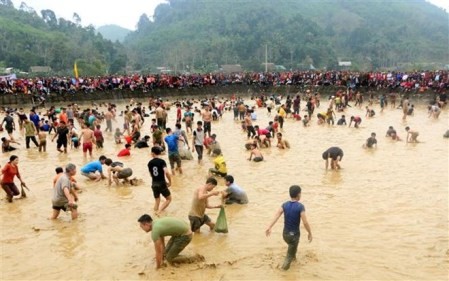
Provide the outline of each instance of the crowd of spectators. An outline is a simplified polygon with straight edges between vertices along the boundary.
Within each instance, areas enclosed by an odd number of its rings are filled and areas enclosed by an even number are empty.
[[[124,90],[149,92],[155,89],[162,88],[177,89],[225,86],[236,84],[267,86],[294,85],[303,87],[322,86],[336,86],[361,89],[365,88],[377,90],[384,89],[396,89],[402,91],[418,90],[422,92],[429,89],[441,92],[449,88],[449,71],[391,72],[362,72],[340,71],[297,71],[295,72],[250,72],[226,74],[221,73],[177,75],[167,74],[152,74],[116,75],[100,77],[79,77],[78,79],[67,77],[10,78],[6,76],[0,77],[0,94],[20,94],[47,95],[51,93],[61,94],[92,93],[101,91]]]

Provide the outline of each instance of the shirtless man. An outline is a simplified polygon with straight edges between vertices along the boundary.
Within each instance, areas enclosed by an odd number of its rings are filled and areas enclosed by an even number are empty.
[[[46,141],[47,133],[43,131],[39,131],[38,135],[39,143],[39,152],[44,151],[42,152],[46,152]]]
[[[397,94],[393,92],[394,93],[390,93],[389,97],[390,99],[391,109],[394,109],[396,106],[396,100]]]
[[[194,114],[191,111],[189,106],[188,108],[187,106],[186,111],[184,114],[184,119],[187,133],[192,133],[192,126]]]
[[[165,129],[164,126],[164,111],[166,111],[162,108],[161,103],[158,103],[155,112],[158,127],[162,130]]]
[[[220,191],[211,191],[216,187],[217,183],[216,179],[212,177],[207,179],[205,184],[194,191],[191,209],[188,216],[190,222],[191,230],[192,231],[199,234],[201,226],[205,224],[208,225],[211,231],[214,229],[215,224],[211,220],[205,213],[206,208],[221,208],[222,204],[217,205],[213,206],[209,203],[208,198],[212,196],[216,196],[220,194]]]
[[[89,152],[89,156],[92,157],[92,154],[93,144],[96,140],[95,139],[94,132],[90,127],[83,125],[83,129],[81,131],[79,139],[79,141],[80,143],[82,139],[83,140],[82,145],[83,143],[82,149],[83,147],[83,155],[85,158],[88,150]]]
[[[402,103],[403,116],[402,118],[405,122],[408,112],[409,104],[409,100],[406,98],[405,97]]]
[[[259,162],[263,161],[263,156],[262,154],[255,144],[252,144],[251,146],[251,150],[250,157],[248,159],[249,161],[253,160],[255,162]]]
[[[126,132],[129,136],[130,132],[129,128],[130,124],[130,118],[128,112],[129,111],[125,111],[123,117],[124,117],[123,130],[122,134],[123,134]]]
[[[249,140],[245,145],[246,150],[251,150],[252,148],[253,143],[257,148],[258,144],[258,140],[256,139],[252,140]]]
[[[262,134],[263,135],[256,136],[255,139],[260,144],[258,145],[262,148],[263,147],[267,148],[271,147],[271,142],[270,137],[269,139],[266,135]]]
[[[140,126],[143,124],[142,118],[140,114],[139,114],[137,110],[134,110],[132,111],[133,115],[133,119],[136,123],[137,124]]]
[[[405,129],[407,131],[406,142],[407,143],[418,143],[417,137],[419,136],[419,132],[413,130],[412,131],[408,125]]]
[[[253,138],[256,136],[256,132],[252,124],[251,115],[248,111],[244,119],[245,126],[247,133],[247,138],[249,139],[250,137]]]
[[[280,133],[277,133],[277,145],[276,145],[278,148],[283,149],[290,148],[290,145],[288,141],[284,139],[283,138],[282,133],[278,132]]]
[[[112,124],[113,114],[109,109],[104,115],[106,122],[106,127],[105,132],[112,132]]]
[[[134,141],[134,143],[137,143],[141,136],[140,130],[141,128],[139,121],[136,121],[134,118],[131,122],[131,133],[132,141]]]
[[[12,143],[16,143],[16,144],[20,145],[19,143],[14,140],[9,140],[5,137],[3,137],[1,138],[2,144],[2,152],[4,153],[16,150],[16,148],[11,146],[10,144]]]
[[[207,133],[210,138],[211,134],[211,128],[212,114],[208,106],[206,106],[204,112],[203,111],[202,116],[204,132],[205,136]]]

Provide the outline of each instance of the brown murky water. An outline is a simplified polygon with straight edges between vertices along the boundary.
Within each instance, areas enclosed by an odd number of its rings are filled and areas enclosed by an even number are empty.
[[[56,221],[47,220],[51,212],[52,180],[56,166],[72,162],[79,167],[87,162],[80,151],[70,151],[66,156],[57,152],[54,143],[50,143],[46,153],[40,153],[34,148],[25,150],[23,139],[19,154],[21,172],[31,191],[28,198],[8,204],[2,191],[0,204],[1,220],[1,280],[55,280],[59,279],[122,280],[400,280],[447,280],[449,263],[448,228],[448,140],[441,136],[449,128],[447,108],[437,120],[429,119],[424,105],[418,105],[415,116],[408,119],[405,124],[401,119],[401,110],[389,109],[369,120],[363,118],[362,128],[316,126],[314,122],[310,128],[303,128],[300,122],[288,119],[284,127],[284,134],[293,146],[290,150],[281,151],[274,147],[262,150],[266,160],[260,164],[247,161],[248,154],[243,147],[246,137],[229,111],[220,122],[213,123],[212,128],[221,144],[231,174],[248,193],[250,203],[246,206],[231,205],[226,208],[230,233],[226,234],[210,233],[206,226],[185,250],[185,254],[199,253],[205,257],[205,262],[154,270],[154,248],[149,235],[143,232],[136,221],[141,214],[152,212],[153,202],[150,180],[146,165],[150,158],[149,149],[133,150],[131,157],[122,161],[134,169],[134,174],[145,181],[138,187],[107,187],[106,182],[89,183],[78,173],[76,177],[84,190],[80,195],[79,209],[80,219],[72,223],[69,214],[64,214]],[[313,242],[309,244],[303,228],[297,261],[287,273],[277,269],[287,249],[282,237],[283,219],[275,226],[271,237],[265,237],[264,230],[281,203],[288,199],[288,186],[299,183],[303,189],[302,201],[305,205],[314,236]],[[172,189],[173,201],[164,215],[176,216],[187,220],[193,189],[204,183],[208,170],[212,165],[212,159],[207,157],[200,167],[196,161],[183,161],[184,175],[175,175]],[[339,145],[345,152],[341,172],[325,171],[321,153],[329,147]],[[401,137],[405,137],[404,126],[408,125],[420,132],[420,144],[395,143],[383,137],[389,125],[394,126]],[[95,158],[100,155],[115,156],[120,147],[115,145],[111,134],[106,134],[106,147],[101,151],[95,151]],[[378,150],[366,150],[361,147],[372,131],[377,133]],[[264,109],[258,109],[258,123],[265,127],[269,120]],[[364,116],[362,109],[350,108],[345,115],[357,114]],[[207,212],[214,220],[218,213],[218,208]],[[169,124],[174,124],[175,110],[171,109]],[[8,161],[8,153],[0,156],[2,165]],[[148,119],[143,132],[149,132]],[[219,181],[219,189],[224,189],[224,183]],[[121,126],[121,122],[116,122],[113,127]]]

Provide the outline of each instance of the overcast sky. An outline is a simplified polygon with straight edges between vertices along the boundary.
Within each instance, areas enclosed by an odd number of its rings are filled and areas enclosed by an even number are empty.
[[[72,20],[73,13],[76,12],[82,20],[81,25],[86,26],[92,24],[96,27],[108,24],[115,24],[129,29],[134,30],[140,16],[145,12],[148,16],[152,16],[157,5],[166,1],[162,0],[137,0],[115,1],[91,0],[11,0],[17,9],[22,2],[35,9],[40,16],[40,10],[47,9],[54,11],[57,17],[62,17],[68,20]],[[449,12],[449,0],[429,0],[427,1],[444,8]],[[226,0],[216,0],[219,1],[228,1]]]

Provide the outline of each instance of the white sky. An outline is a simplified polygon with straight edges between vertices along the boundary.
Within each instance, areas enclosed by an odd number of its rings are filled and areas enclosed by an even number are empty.
[[[163,0],[130,0],[122,1],[88,0],[12,0],[16,8],[20,7],[20,3],[24,2],[29,6],[35,9],[40,16],[40,10],[47,9],[54,11],[57,17],[62,17],[68,20],[72,20],[73,13],[76,12],[82,20],[81,25],[86,26],[92,24],[96,27],[108,24],[115,24],[129,29],[134,30],[140,16],[145,12],[148,16],[152,16],[157,5],[166,1]],[[443,8],[449,13],[449,0],[426,0],[436,5]],[[219,1],[226,1],[224,0],[216,0]]]

